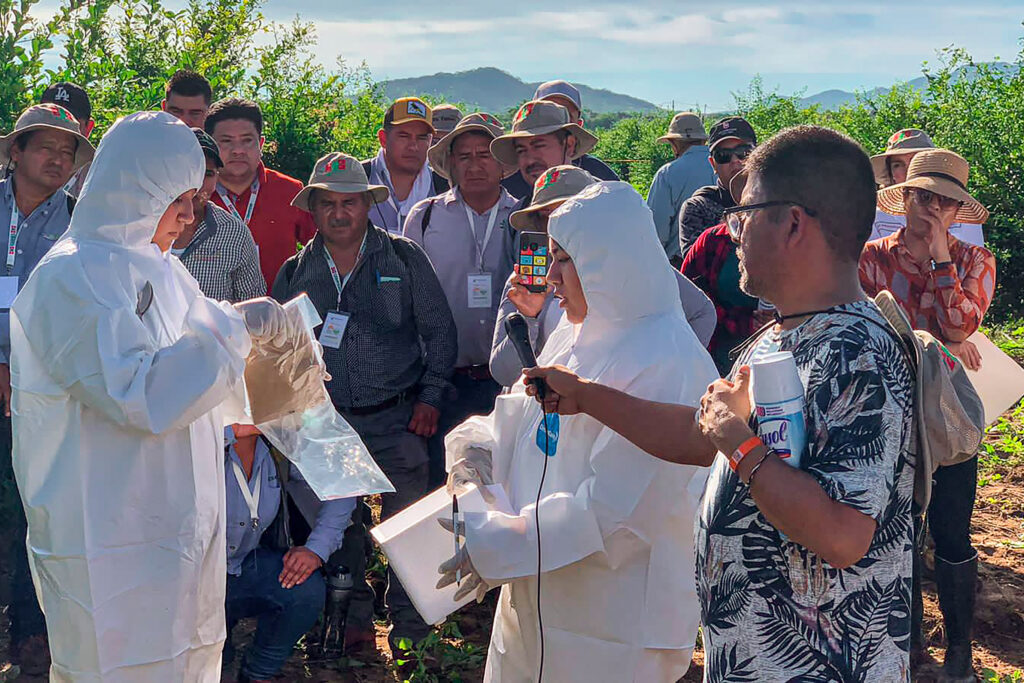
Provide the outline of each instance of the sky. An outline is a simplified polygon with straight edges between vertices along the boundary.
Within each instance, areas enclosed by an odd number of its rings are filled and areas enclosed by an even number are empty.
[[[424,2],[420,0],[267,0],[263,13],[275,21],[289,21],[297,15],[316,24],[319,40],[315,55],[326,64],[333,64],[339,55],[351,64],[365,63],[378,80],[494,66],[530,82],[561,78],[640,97],[661,106],[723,108],[733,103],[731,93],[745,90],[754,75],[761,74],[767,86],[786,94],[803,91],[808,95],[831,88],[847,90],[870,88],[920,76],[922,61],[936,62],[938,49],[951,45],[966,48],[978,61],[1013,60],[1022,48],[1024,5],[1020,0],[932,0],[928,2],[885,2],[853,0],[755,2],[732,0],[728,3],[652,0],[589,0],[575,3],[544,0]]]

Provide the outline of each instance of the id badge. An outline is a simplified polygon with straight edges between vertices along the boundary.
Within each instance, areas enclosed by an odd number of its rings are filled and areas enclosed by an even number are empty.
[[[472,309],[491,308],[492,304],[492,275],[489,273],[474,273],[467,276],[467,295],[468,307]]]
[[[7,309],[12,307],[14,300],[18,294],[19,280],[19,276],[4,276],[0,278],[0,308]]]
[[[339,311],[331,311],[327,313],[319,338],[319,342],[326,348],[339,349],[348,323],[350,319],[350,314]]]

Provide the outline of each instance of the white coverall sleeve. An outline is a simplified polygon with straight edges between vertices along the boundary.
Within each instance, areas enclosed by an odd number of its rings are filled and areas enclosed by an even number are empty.
[[[655,483],[664,463],[637,448],[611,429],[601,428],[590,447],[589,473],[575,490],[549,493],[541,498],[539,507],[532,502],[521,508],[518,515],[509,515],[498,512],[465,513],[467,549],[474,566],[482,578],[494,584],[537,573],[537,547],[536,522],[539,508],[542,548],[542,571],[551,571],[571,564],[598,552],[604,552],[609,566],[615,567],[625,557],[630,556],[638,543],[647,544],[652,542],[647,533],[646,514],[637,514],[643,500],[646,492]],[[592,421],[588,416],[575,416],[567,419]],[[501,481],[496,462],[494,479]],[[538,449],[536,453],[538,461],[543,457]]]
[[[52,379],[75,399],[121,426],[155,434],[185,427],[223,402],[241,379],[251,343],[242,318],[229,304],[218,304],[201,296],[194,299],[186,316],[181,337],[168,347],[157,348],[149,332],[135,312],[129,307],[112,308],[65,291],[70,306],[53,306],[47,311],[37,310],[26,326],[29,340],[49,368]]]

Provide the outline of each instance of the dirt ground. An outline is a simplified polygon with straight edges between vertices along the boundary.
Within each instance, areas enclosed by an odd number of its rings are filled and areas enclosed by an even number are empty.
[[[987,668],[1004,677],[1024,668],[1024,468],[1000,470],[1002,478],[980,487],[975,511],[973,541],[980,554],[978,605],[975,626],[974,662],[977,674]],[[316,659],[310,647],[301,642],[278,681],[308,681],[313,683],[391,683],[402,681],[392,665],[386,639],[387,629],[383,623],[377,623],[377,655],[359,660],[324,661]],[[482,664],[471,668],[451,667],[440,669],[436,660],[431,663],[432,675],[412,677],[413,681],[460,681],[467,683],[480,680],[489,634],[494,600],[493,595],[483,605],[467,607],[454,618],[465,640],[450,638],[434,652],[437,657],[464,656],[467,644],[475,647],[473,658]],[[925,580],[925,630],[933,657],[940,666],[943,654],[942,622],[935,596],[934,584]],[[7,631],[4,627],[0,639],[0,681],[16,680],[29,683],[46,681],[46,677],[25,675],[8,662]],[[253,623],[246,620],[235,631],[235,642],[240,652],[251,638]],[[702,676],[702,653],[698,651],[684,682],[700,681]],[[936,667],[920,671],[914,680],[926,683],[935,680]],[[222,681],[235,681],[233,665],[227,669]]]

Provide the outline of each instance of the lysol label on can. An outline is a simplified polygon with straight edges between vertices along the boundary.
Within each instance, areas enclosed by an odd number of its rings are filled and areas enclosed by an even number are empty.
[[[791,466],[799,467],[802,453],[806,444],[806,437],[803,410],[803,397],[781,402],[756,405],[756,411],[758,426],[758,435],[766,446],[773,450]]]

